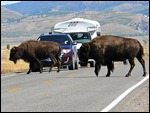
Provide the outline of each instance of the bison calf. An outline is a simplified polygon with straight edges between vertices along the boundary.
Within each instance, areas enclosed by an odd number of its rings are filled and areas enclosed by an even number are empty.
[[[101,65],[106,65],[108,70],[107,75],[105,76],[109,77],[114,68],[114,66],[113,62],[120,61],[124,61],[128,59],[131,67],[130,67],[129,71],[126,75],[126,77],[130,76],[133,69],[135,65],[134,60],[135,56],[141,64],[143,68],[143,76],[146,76],[145,62],[143,58],[142,57],[144,53],[143,50],[143,48],[139,41],[135,39],[121,37],[117,36],[107,35],[102,35],[104,36],[99,36],[95,38],[90,42],[87,43],[83,43],[79,50],[79,60],[82,62],[87,63],[88,59],[94,59],[96,63],[95,64],[95,73],[98,77],[99,70],[100,72]]]
[[[26,62],[29,62],[29,71],[26,73],[28,74],[32,71],[32,67],[33,68],[35,63],[37,63],[39,65],[40,69],[40,73],[42,73],[42,68],[43,70],[42,63],[40,60],[46,59],[50,57],[53,63],[51,67],[50,65],[50,68],[49,73],[54,65],[57,65],[58,69],[57,73],[58,72],[60,71],[60,63],[61,63],[60,61],[61,49],[59,44],[55,42],[45,41],[38,41],[34,40],[30,40],[22,43],[17,47],[13,47],[10,51],[10,56],[9,60],[14,61],[12,62],[17,63],[17,60],[22,59]]]

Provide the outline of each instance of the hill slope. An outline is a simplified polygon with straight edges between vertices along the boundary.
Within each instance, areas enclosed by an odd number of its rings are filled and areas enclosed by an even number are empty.
[[[127,11],[131,13],[139,13],[149,15],[149,1],[22,1],[20,2],[15,4],[5,5],[4,7],[22,14],[25,15],[35,15],[40,14],[47,13],[55,11],[72,12],[70,13],[75,12],[92,11],[106,12],[107,11],[123,11],[121,12]]]
[[[22,14],[16,12],[8,9],[4,7],[1,7],[1,23],[8,22],[9,21],[10,22],[14,20],[22,17]]]
[[[126,36],[133,36],[140,35],[149,34],[149,19],[140,14],[134,14],[119,12],[102,13],[96,12],[86,12],[82,13],[78,13],[78,15],[75,14],[75,13],[64,15],[55,16],[51,15],[43,15],[29,16],[20,20],[19,22],[15,22],[15,23],[1,25],[1,37],[6,39],[7,38],[17,38],[21,37],[25,39],[30,38],[36,38],[42,33],[46,33],[51,31],[51,29],[56,23],[64,21],[71,19],[75,17],[82,17],[88,19],[95,20],[101,23],[102,34],[112,34]]]

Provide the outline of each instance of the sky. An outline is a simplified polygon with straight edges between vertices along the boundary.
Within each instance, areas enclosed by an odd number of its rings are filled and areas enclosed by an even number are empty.
[[[21,1],[1,1],[1,6],[4,5],[16,3]]]

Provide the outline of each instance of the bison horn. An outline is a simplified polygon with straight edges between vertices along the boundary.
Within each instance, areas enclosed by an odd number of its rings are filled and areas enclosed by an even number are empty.
[[[15,51],[16,49],[16,47],[14,47],[11,49]]]

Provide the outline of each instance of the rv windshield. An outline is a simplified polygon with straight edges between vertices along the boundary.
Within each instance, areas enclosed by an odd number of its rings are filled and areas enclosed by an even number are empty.
[[[91,38],[90,34],[88,33],[69,33],[73,40],[75,42],[79,43],[90,42]]]

